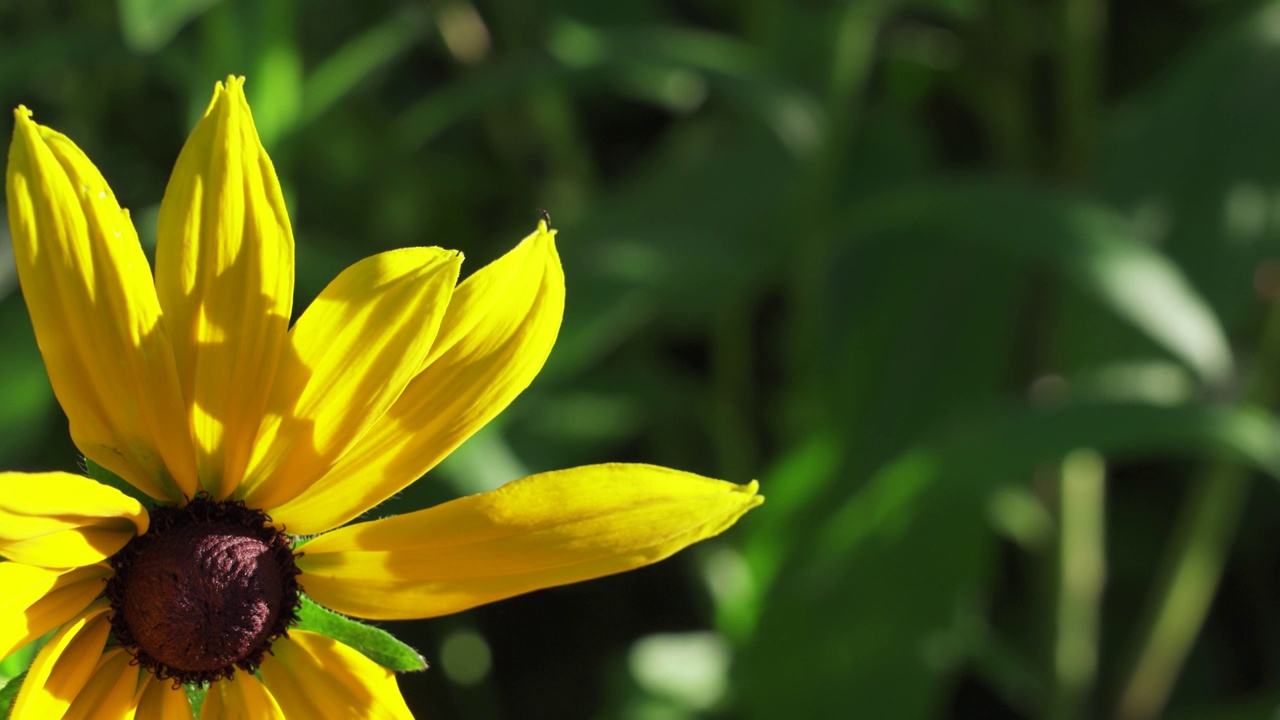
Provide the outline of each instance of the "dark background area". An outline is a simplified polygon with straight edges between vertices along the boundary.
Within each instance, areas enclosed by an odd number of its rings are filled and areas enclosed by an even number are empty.
[[[400,681],[418,717],[479,719],[892,718],[1272,718],[1280,701],[1280,430],[1272,414],[1280,395],[1280,5],[1252,0],[715,0],[348,2],[333,0],[0,0],[0,108],[24,104],[86,149],[132,213],[150,253],[160,197],[177,154],[218,79],[243,73],[258,128],[282,178],[297,238],[299,310],[344,266],[386,248],[433,244],[465,251],[471,271],[508,250],[550,211],[567,271],[568,305],[561,337],[542,376],[503,416],[377,515],[413,510],[540,471],[606,460],[653,462],[739,482],[758,478],[768,502],[724,536],[643,571],[520,597],[453,617],[384,625],[427,655],[433,669]],[[44,375],[8,252],[0,258],[0,467],[73,470],[80,463]],[[25,660],[0,664],[6,678]]]

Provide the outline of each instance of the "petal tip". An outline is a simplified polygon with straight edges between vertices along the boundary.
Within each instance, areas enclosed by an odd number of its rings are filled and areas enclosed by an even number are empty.
[[[245,80],[244,76],[232,74],[228,74],[225,80],[215,81],[215,96],[224,93],[230,93],[234,92],[242,87]]]
[[[227,109],[245,104],[243,89],[244,76],[228,75],[224,81],[216,81],[212,97],[204,114],[206,118],[217,109]]]
[[[534,238],[547,238],[553,241],[557,231],[552,228],[552,222],[550,214],[546,209],[539,209],[539,221],[534,234]]]
[[[34,113],[24,105],[19,105],[13,112],[15,122],[14,131],[15,140],[18,136],[34,139],[38,138],[40,134],[40,127],[33,119]]]
[[[758,493],[759,486],[758,481],[753,480],[748,483],[739,485],[736,484],[732,486],[732,492],[741,495],[739,508],[737,512],[738,517],[759,506],[764,503],[765,497]]]
[[[33,120],[33,113],[24,105],[19,105],[14,111],[15,123],[10,147],[9,166],[6,174],[11,177],[13,174],[30,172],[33,164],[37,164],[41,146],[44,141],[44,129]]]

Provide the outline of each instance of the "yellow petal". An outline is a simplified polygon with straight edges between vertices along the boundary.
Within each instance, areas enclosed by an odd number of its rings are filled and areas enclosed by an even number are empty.
[[[271,510],[296,496],[320,478],[334,463],[398,398],[430,348],[456,282],[461,255],[437,248],[409,248],[382,253],[361,261],[347,269],[325,288],[292,328],[268,408],[270,415],[258,440],[258,451],[239,494],[250,506]]]
[[[2,562],[0,566],[0,588],[4,589],[0,596],[0,659],[53,629],[67,622],[84,610],[103,590],[105,580],[112,572],[104,563],[66,570],[41,568],[17,562]]]
[[[691,544],[724,531],[744,513],[762,502],[755,483],[737,485],[665,468],[644,465],[606,464],[546,473],[515,481],[496,490],[401,516],[346,526],[310,541],[297,564],[303,572],[300,581],[315,601],[342,613],[372,619],[403,619],[444,615],[533,590],[586,580],[654,563]]]
[[[564,277],[554,245],[554,234],[543,225],[511,251],[458,285],[425,366],[394,405],[318,483],[296,500],[272,511],[273,519],[301,535],[319,533],[351,520],[422,476],[503,409],[533,380],[550,352],[559,329],[564,305]]]
[[[143,676],[142,685],[139,689],[139,695],[135,717],[139,720],[193,720],[194,715],[190,701],[183,687],[174,688],[172,680],[158,680],[148,673]]]
[[[286,638],[273,643],[273,653],[266,657],[260,668],[263,681],[286,717],[343,720],[358,718],[370,720],[400,718],[413,719],[401,695],[393,672],[378,665],[353,649],[328,637],[310,632],[295,630]]]
[[[115,648],[104,653],[99,660],[97,668],[73,701],[62,720],[132,720],[136,709],[134,699],[139,680],[140,667],[131,663],[132,657],[121,648]],[[153,716],[143,716],[149,719]]]
[[[11,720],[47,720],[51,718],[61,718],[97,668],[110,628],[107,616],[109,605],[105,598],[96,602],[57,632],[35,657],[11,710]]]
[[[7,184],[8,213],[18,274],[53,389],[69,419],[72,438],[84,454],[157,499],[177,500],[196,491],[195,463],[171,345],[163,324],[149,265],[127,213],[121,209],[103,177],[78,147],[62,134],[35,124],[26,108],[18,108],[9,158]]]
[[[234,680],[214,682],[209,688],[201,709],[200,720],[284,720],[285,716],[279,706],[263,684],[251,674],[242,672],[236,674]]]
[[[14,561],[47,567],[75,567],[96,563],[113,555],[135,536],[146,531],[148,524],[147,513],[140,503],[117,490],[85,477],[59,472],[29,474],[12,472],[0,472],[0,556]]]
[[[292,232],[276,174],[256,132],[243,89],[243,77],[217,84],[211,103],[182,150],[165,193],[160,211],[156,258],[156,281],[161,305],[172,336],[182,390],[188,401],[201,485],[219,499],[227,496],[240,480],[249,461],[284,342],[291,310],[294,279]]]

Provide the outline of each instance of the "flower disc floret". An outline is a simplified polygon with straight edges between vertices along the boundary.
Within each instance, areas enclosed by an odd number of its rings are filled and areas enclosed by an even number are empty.
[[[266,514],[246,508],[243,502],[215,501],[200,495],[184,507],[160,506],[151,512],[151,531],[134,539],[110,560],[115,573],[106,587],[113,612],[111,624],[118,641],[158,678],[180,682],[207,682],[233,676],[236,668],[255,672],[274,640],[282,635],[295,620],[300,601],[296,567],[290,538],[270,525]]]

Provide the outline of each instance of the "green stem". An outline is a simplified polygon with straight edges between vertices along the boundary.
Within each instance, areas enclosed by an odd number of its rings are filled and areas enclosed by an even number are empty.
[[[1210,473],[1196,481],[1184,503],[1164,565],[1157,595],[1157,603],[1150,617],[1139,658],[1124,687],[1116,716],[1124,720],[1149,720],[1160,716],[1183,664],[1201,628],[1218,585],[1250,487],[1250,473],[1239,464],[1223,462],[1215,466]]]
[[[1176,523],[1173,538],[1162,563],[1158,581],[1146,613],[1132,670],[1124,683],[1115,715],[1122,720],[1150,720],[1160,716],[1182,667],[1202,626],[1222,575],[1223,569],[1253,484],[1249,469],[1237,461],[1225,458],[1216,462],[1192,485]],[[1246,399],[1249,403],[1271,408],[1280,400],[1280,378],[1275,371],[1280,360],[1280,304],[1272,307],[1262,338],[1254,376]]]
[[[1036,141],[1031,114],[1032,63],[1025,45],[1035,23],[1028,17],[1032,9],[1026,3],[1009,0],[997,0],[987,5],[986,13],[974,28],[975,36],[972,41],[981,59],[980,69],[969,81],[976,103],[988,125],[994,152],[1003,168],[1017,172],[1024,172],[1033,168],[1036,154]]]
[[[821,141],[810,151],[800,184],[801,192],[796,201],[794,230],[796,241],[791,277],[790,298],[793,306],[794,320],[790,361],[800,392],[800,407],[793,408],[792,418],[799,438],[817,429],[827,399],[822,395],[825,384],[813,365],[813,359],[820,356],[822,298],[823,278],[827,272],[829,245],[827,220],[834,203],[841,170],[848,161],[848,150],[854,135],[858,105],[874,66],[875,38],[882,19],[893,0],[854,0],[846,3],[836,19],[832,50],[832,60],[824,104],[825,114]]]
[[[1060,481],[1058,582],[1053,665],[1055,685],[1049,717],[1055,720],[1068,720],[1090,717],[1089,702],[1097,677],[1100,607],[1105,575],[1105,467],[1101,456],[1090,450],[1079,450],[1069,455],[1063,462]]]
[[[1060,9],[1060,31],[1057,51],[1060,136],[1058,145],[1060,170],[1068,180],[1080,180],[1086,175],[1095,152],[1098,132],[1099,87],[1102,31],[1105,17],[1105,0],[1063,0]]]

